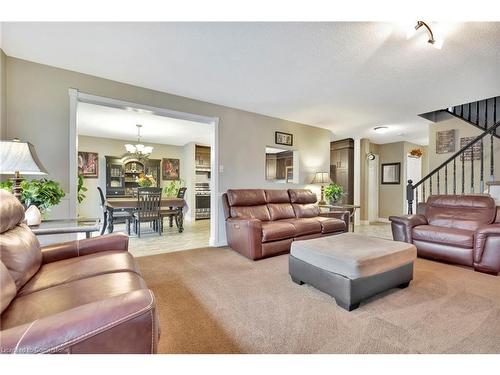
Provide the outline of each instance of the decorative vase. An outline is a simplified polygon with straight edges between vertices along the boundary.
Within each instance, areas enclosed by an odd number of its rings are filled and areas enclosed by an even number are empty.
[[[42,220],[42,216],[38,208],[34,205],[31,205],[26,209],[25,214],[25,220],[27,221],[27,225],[30,226],[35,226],[40,225]]]

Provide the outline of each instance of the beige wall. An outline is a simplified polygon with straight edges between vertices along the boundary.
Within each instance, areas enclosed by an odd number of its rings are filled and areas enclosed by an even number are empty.
[[[101,187],[104,193],[106,192],[106,165],[105,156],[116,156],[121,157],[124,153],[124,145],[127,141],[122,140],[84,136],[78,136],[78,151],[97,152],[99,155],[99,176],[97,179],[91,178],[84,179],[84,186],[89,190],[85,193],[87,198],[78,206],[78,216],[88,218],[97,218],[101,216],[100,201],[97,186]],[[182,166],[184,162],[182,153],[183,147],[163,144],[146,143],[142,142],[146,145],[154,147],[150,159],[175,158],[180,159],[180,165]],[[163,187],[170,181],[161,181],[161,186]]]
[[[69,101],[68,88],[75,88],[83,92],[158,107],[201,115],[219,118],[219,165],[223,167],[219,182],[219,195],[229,188],[262,187],[277,187],[275,183],[265,181],[265,145],[274,145],[274,131],[291,132],[294,136],[294,148],[300,151],[300,166],[299,186],[304,186],[310,182],[316,170],[329,170],[329,152],[330,132],[327,130],[208,103],[138,87],[57,68],[38,64],[14,58],[6,57],[7,79],[7,137],[11,138],[16,136],[31,142],[35,145],[38,155],[50,173],[49,178],[59,181],[64,189],[68,192],[69,184]],[[68,196],[56,211],[59,216],[68,215]],[[225,239],[224,222],[220,220],[221,224],[218,229],[220,238]],[[218,215],[222,219],[222,211]]]
[[[447,120],[431,124],[429,135],[429,164],[430,170],[434,169],[451,156],[454,153],[440,154],[436,154],[436,132],[453,129],[457,129],[456,140],[456,151],[459,150],[461,137],[474,137],[480,135],[481,131],[470,125],[456,118],[451,118]],[[485,155],[484,166],[484,181],[490,180],[490,138],[488,135],[484,140],[483,146]],[[495,139],[493,144],[494,146],[494,180],[500,180],[500,139]],[[480,181],[480,161],[476,160],[474,163],[474,193],[480,193],[479,185]],[[469,160],[465,164],[465,193],[471,193],[471,164]],[[456,162],[457,168],[457,192],[461,194],[461,162],[459,157]],[[453,166],[452,162],[449,168],[448,175],[449,181],[448,188],[448,192],[452,193]],[[444,172],[441,172],[441,181],[444,181]],[[433,185],[435,189],[436,184],[434,179]],[[444,193],[444,183],[441,187]]]
[[[3,51],[0,48],[0,139],[6,139],[6,57]]]

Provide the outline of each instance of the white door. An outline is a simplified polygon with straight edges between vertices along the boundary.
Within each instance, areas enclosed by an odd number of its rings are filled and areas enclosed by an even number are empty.
[[[373,155],[375,156],[374,160],[368,160],[368,195],[367,193],[368,201],[368,218],[369,222],[374,222],[378,220],[379,216],[379,155]]]
[[[421,158],[419,158],[411,157],[409,154],[407,157],[407,164],[406,162],[407,168],[407,178],[405,182],[405,187],[408,180],[412,180],[413,184],[420,181],[422,177],[421,173],[422,165]],[[406,188],[405,190],[405,195],[406,193]],[[406,195],[405,198],[406,200]]]

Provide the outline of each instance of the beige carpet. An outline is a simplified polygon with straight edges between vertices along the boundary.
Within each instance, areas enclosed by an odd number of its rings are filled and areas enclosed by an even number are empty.
[[[249,261],[229,249],[206,248],[138,258],[144,277],[156,296],[162,333],[159,346],[160,353],[500,353],[500,278],[475,272],[468,269],[421,259],[417,259],[413,283],[405,290],[394,289],[373,298],[351,313],[337,307],[332,298],[306,285],[299,286],[289,281],[287,255],[254,262]]]

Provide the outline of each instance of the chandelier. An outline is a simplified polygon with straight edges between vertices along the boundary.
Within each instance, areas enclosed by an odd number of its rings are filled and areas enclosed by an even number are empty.
[[[136,125],[138,132],[138,139],[137,144],[134,145],[130,144],[125,144],[124,146],[127,152],[133,157],[134,157],[139,160],[148,158],[149,156],[152,152],[153,151],[153,147],[141,144],[141,140],[140,131],[142,127],[141,123]]]

